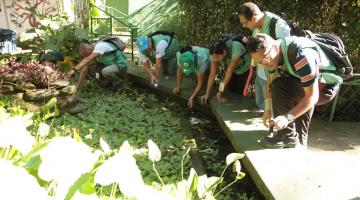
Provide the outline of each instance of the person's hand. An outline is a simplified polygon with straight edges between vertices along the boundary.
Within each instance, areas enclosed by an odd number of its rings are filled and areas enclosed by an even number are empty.
[[[208,95],[204,94],[206,95],[201,96],[201,102],[202,104],[206,104],[208,99]]]
[[[150,83],[153,87],[157,82],[157,78],[153,75],[151,75],[150,79]]]
[[[217,91],[216,97],[219,102],[223,103],[227,101],[227,99],[223,97],[223,93],[219,91],[218,93]]]
[[[176,87],[173,89],[173,94],[176,95],[180,93],[180,88]]]
[[[73,70],[69,70],[71,71],[67,72],[67,76],[70,77],[74,74],[75,74],[75,70],[71,69]]]
[[[193,97],[190,97],[188,100],[188,107],[191,108],[193,107]]]
[[[267,127],[269,128],[270,127],[271,115],[271,110],[265,110],[263,114],[263,124]]]
[[[270,126],[275,126],[273,127],[277,130],[281,130],[287,127],[289,123],[288,119],[285,116],[281,115],[280,115],[270,122]]]

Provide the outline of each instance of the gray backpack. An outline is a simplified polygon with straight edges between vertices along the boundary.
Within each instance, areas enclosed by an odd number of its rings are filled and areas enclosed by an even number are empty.
[[[110,43],[116,46],[119,50],[123,52],[124,51],[126,47],[126,43],[119,39],[118,37],[114,36],[106,36],[102,38],[98,41],[102,41]]]

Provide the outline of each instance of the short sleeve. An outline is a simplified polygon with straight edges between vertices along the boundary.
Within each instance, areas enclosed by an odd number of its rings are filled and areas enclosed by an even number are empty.
[[[293,69],[294,69],[296,74],[300,77],[301,81],[303,87],[307,87],[314,83],[314,82],[317,78],[319,74],[319,57],[317,52],[313,49],[307,48],[309,49],[303,49],[298,52],[296,60]]]
[[[290,36],[290,28],[286,21],[282,20],[283,19],[278,19],[276,23],[276,24],[275,30],[276,38],[282,38]]]
[[[245,48],[241,43],[237,41],[233,41],[232,46],[231,59],[233,59],[241,56],[246,53],[246,49]]]
[[[104,42],[100,42],[102,41],[98,42],[95,44],[93,52],[96,53],[100,53],[98,54],[102,55],[107,52],[109,52],[115,50],[115,49],[111,47],[108,43]]]
[[[164,56],[165,55],[165,51],[168,46],[168,42],[164,40],[161,40],[156,46],[156,56],[154,57],[159,58],[160,58]]]

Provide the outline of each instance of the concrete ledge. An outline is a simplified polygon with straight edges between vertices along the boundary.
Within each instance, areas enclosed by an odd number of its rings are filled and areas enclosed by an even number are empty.
[[[266,199],[293,200],[323,200],[351,200],[360,199],[360,123],[343,123],[339,122],[330,124],[326,122],[318,120],[313,120],[310,130],[309,147],[308,151],[296,149],[285,149],[281,150],[265,149],[261,146],[257,142],[260,137],[267,134],[267,129],[262,124],[261,113],[256,107],[253,99],[242,97],[230,93],[225,95],[229,100],[225,103],[220,103],[213,99],[207,104],[232,144],[236,151],[246,153],[244,164],[251,176],[257,186]],[[148,78],[143,68],[136,65],[130,62],[128,76],[139,84],[150,87]],[[153,89],[156,92],[161,92],[172,96],[172,90],[175,85],[175,81],[176,77],[165,77],[159,80],[159,87]],[[194,86],[192,81],[184,79],[182,90],[178,97],[186,100],[192,93]]]

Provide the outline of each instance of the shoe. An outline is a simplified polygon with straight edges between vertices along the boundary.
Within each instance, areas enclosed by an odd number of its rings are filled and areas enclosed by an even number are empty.
[[[289,148],[295,148],[299,146],[301,146],[298,140],[299,139],[292,139],[284,137],[282,137],[278,134],[273,134],[275,135],[269,135],[264,137],[260,139],[260,144],[268,148],[276,149]]]

